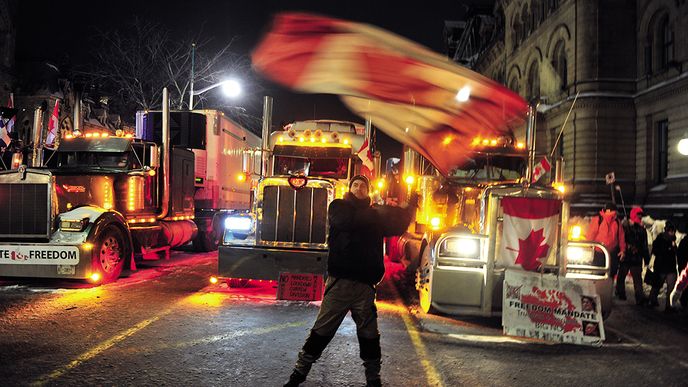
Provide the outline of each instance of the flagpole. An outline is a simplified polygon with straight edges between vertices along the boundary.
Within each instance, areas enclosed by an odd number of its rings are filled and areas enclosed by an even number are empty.
[[[550,158],[552,158],[560,140],[567,122],[574,107],[580,92],[581,91],[578,91],[575,96],[571,106],[568,112],[564,122],[561,128],[557,138],[551,152],[550,153]]]

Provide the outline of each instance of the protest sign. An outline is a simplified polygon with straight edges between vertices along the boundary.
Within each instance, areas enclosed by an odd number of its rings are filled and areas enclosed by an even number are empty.
[[[504,280],[502,322],[505,335],[529,337],[558,342],[584,345],[601,346],[605,338],[600,300],[592,282],[569,279],[551,274],[541,274],[517,270],[507,269]]]

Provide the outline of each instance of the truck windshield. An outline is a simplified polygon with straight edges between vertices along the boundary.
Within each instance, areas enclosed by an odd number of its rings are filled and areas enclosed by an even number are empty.
[[[284,156],[275,156],[275,166],[274,175],[299,175],[325,177],[336,179],[346,179],[348,171],[349,158],[304,158]]]
[[[481,152],[473,152],[467,158],[464,164],[452,170],[449,175],[450,179],[465,180],[516,180],[521,178],[525,171],[527,158],[525,156],[519,155],[513,155],[493,154]]]
[[[129,157],[129,153],[115,152],[57,152],[54,166],[58,168],[99,168],[124,169],[128,167],[130,162]]]

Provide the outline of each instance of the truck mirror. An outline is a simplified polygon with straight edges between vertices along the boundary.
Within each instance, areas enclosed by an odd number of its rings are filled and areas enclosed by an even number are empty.
[[[159,166],[159,149],[157,145],[151,145],[150,147],[148,164],[151,168],[155,168]]]
[[[242,172],[245,174],[252,174],[254,170],[254,164],[253,166],[254,156],[254,150],[252,149],[244,149],[242,153]]]

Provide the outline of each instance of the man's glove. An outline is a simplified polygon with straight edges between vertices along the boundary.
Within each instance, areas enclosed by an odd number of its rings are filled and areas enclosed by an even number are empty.
[[[672,308],[681,308],[681,304],[680,299],[682,295],[682,291],[677,291],[679,290],[675,289],[671,292],[670,297],[670,304]]]
[[[416,192],[412,192],[410,196],[408,202],[408,207],[418,208],[419,206],[419,196]]]

